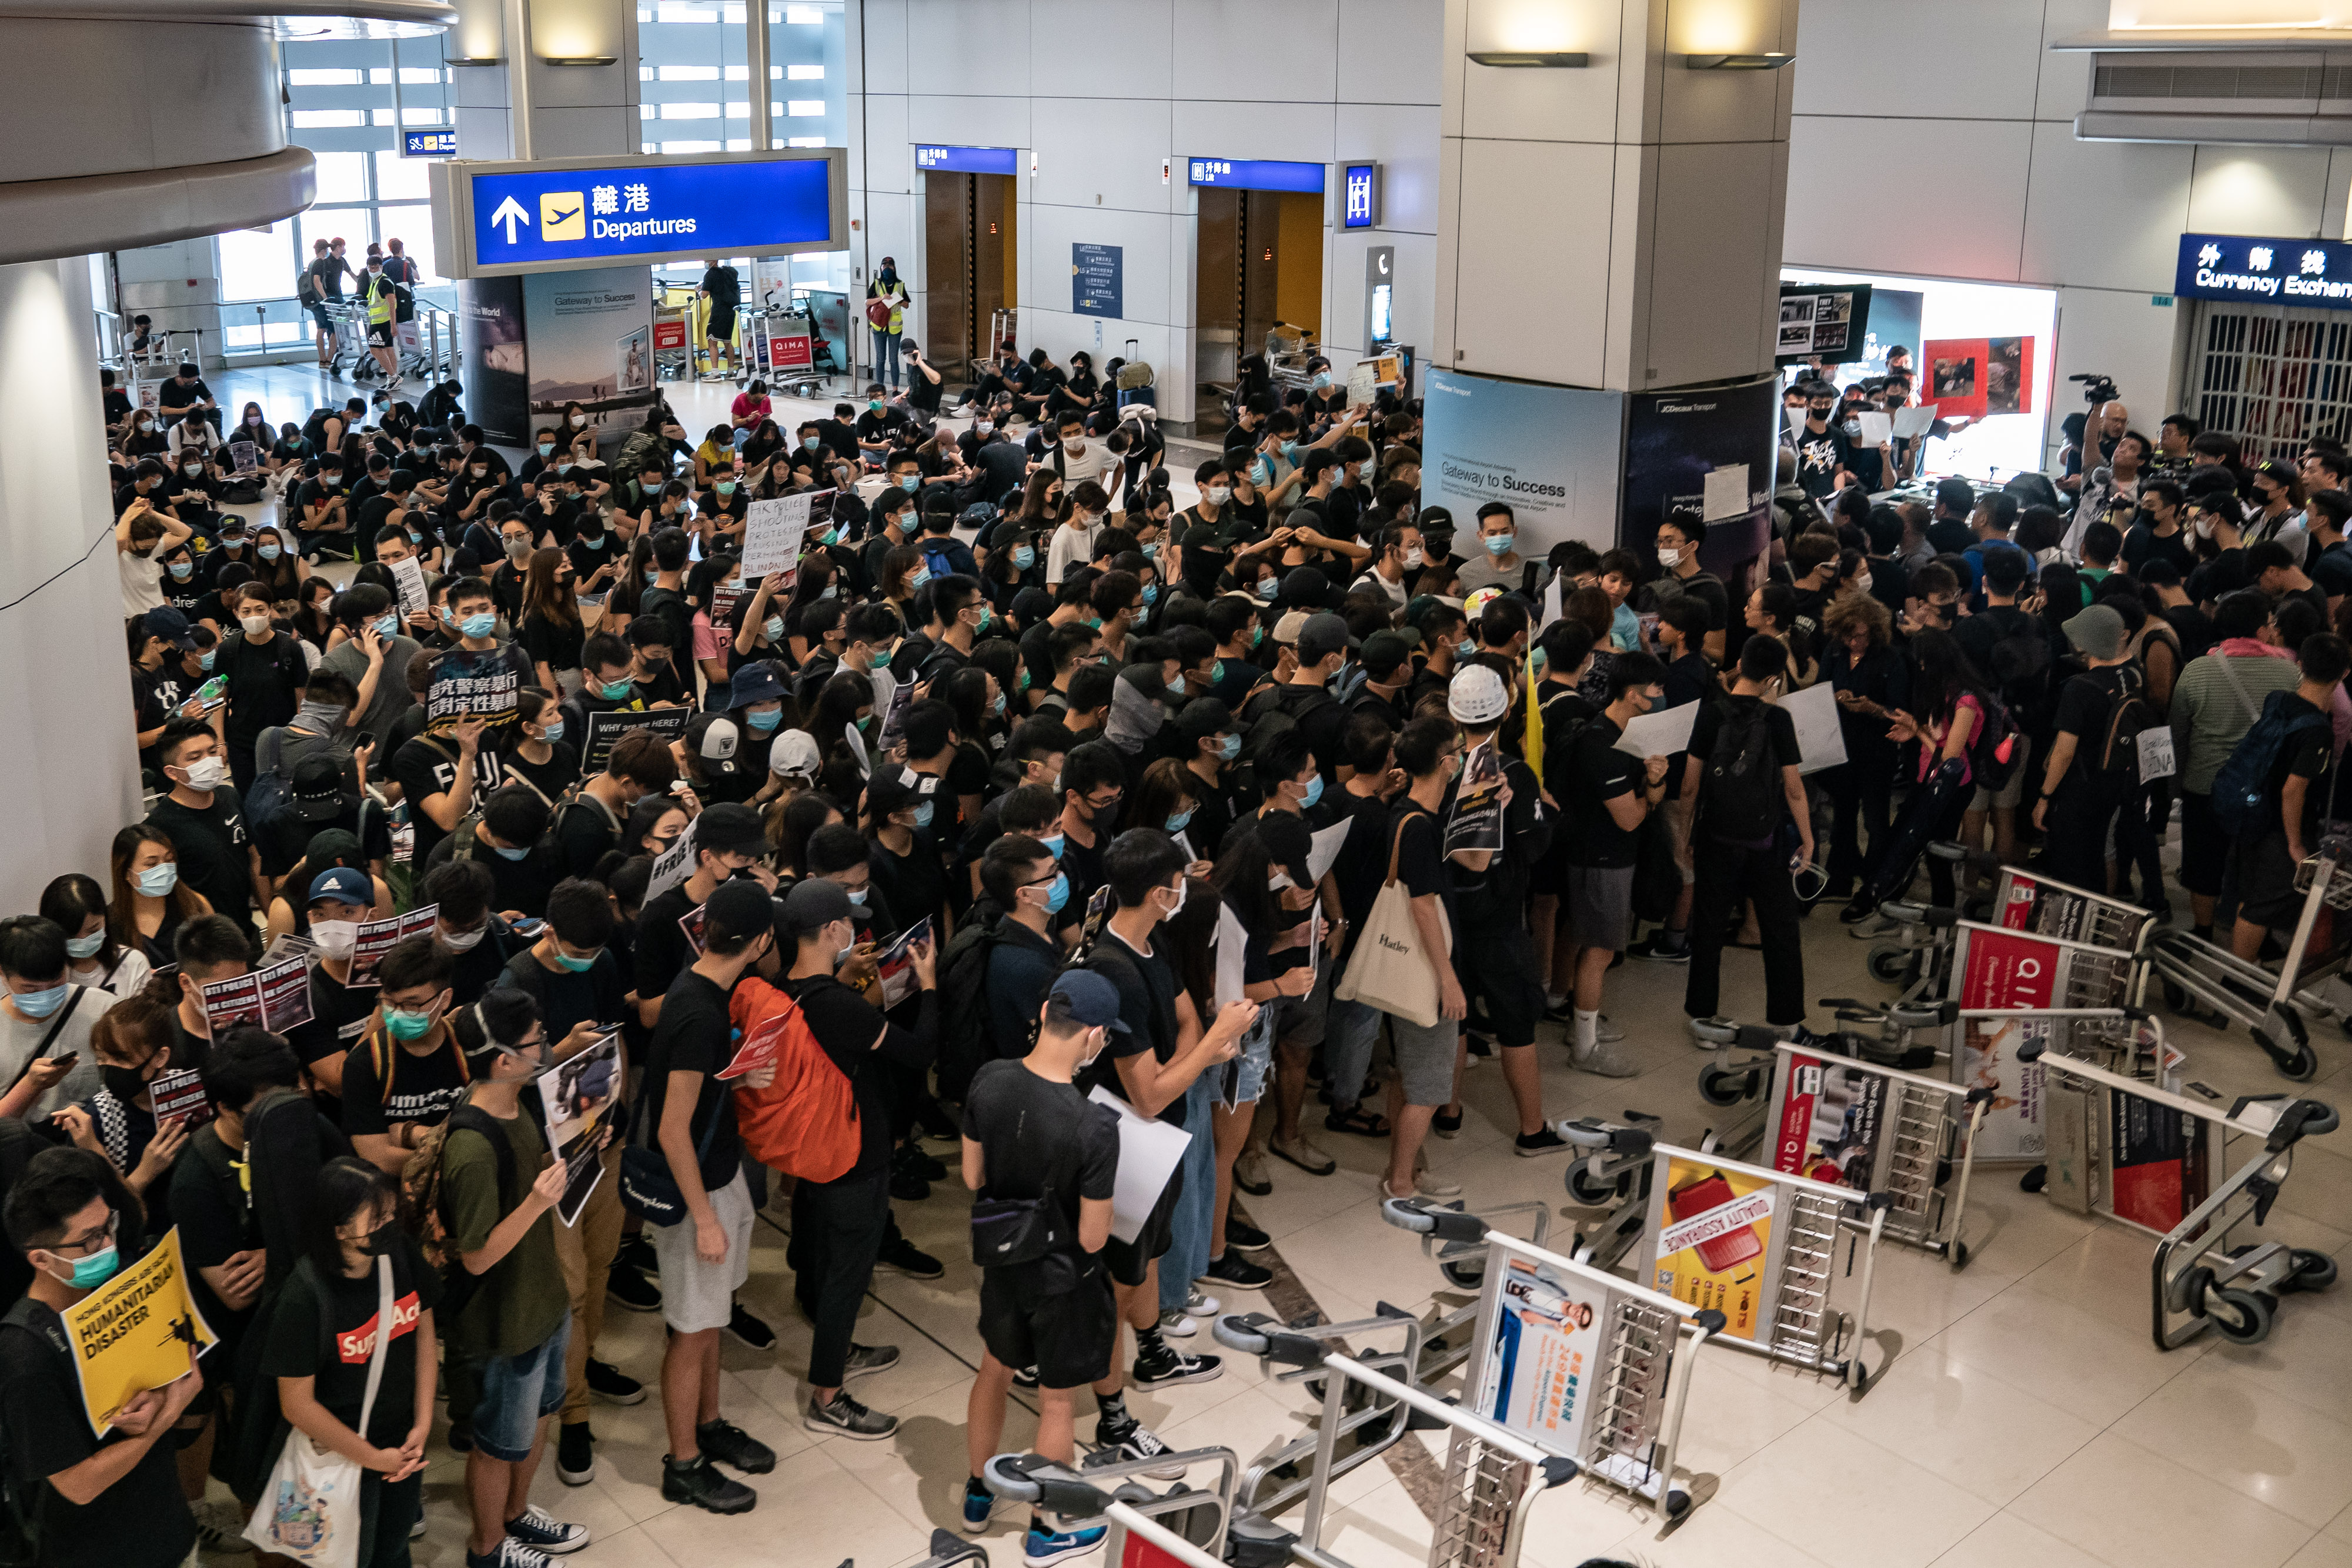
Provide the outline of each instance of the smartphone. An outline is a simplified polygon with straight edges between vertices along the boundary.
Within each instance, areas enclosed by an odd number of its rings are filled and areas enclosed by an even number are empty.
[[[509,923],[509,929],[517,935],[536,938],[545,928],[544,919],[532,917]]]
[[[47,1060],[60,1063],[69,1071],[78,1062],[79,1057],[78,1051],[68,1051]]]

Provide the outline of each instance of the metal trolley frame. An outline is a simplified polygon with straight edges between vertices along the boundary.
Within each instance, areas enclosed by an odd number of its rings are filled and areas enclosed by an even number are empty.
[[[2138,956],[2147,954],[2158,928],[2153,915],[2139,906],[2007,865],[1992,855],[1948,840],[1929,844],[1927,852],[1992,878],[1990,891],[1983,901],[1967,901],[1958,911],[1898,901],[1883,904],[1880,911],[1896,920],[1896,928],[1870,948],[1865,964],[1874,978],[1905,987],[1903,1001],[1945,995],[1953,968],[1954,928],[1960,920],[1981,915],[1983,924]]]
[[[2330,1256],[2270,1240],[2231,1247],[2231,1237],[2248,1222],[2259,1229],[2292,1170],[2294,1146],[2304,1137],[2335,1131],[2339,1113],[2321,1102],[2276,1096],[2242,1097],[2226,1111],[2109,1071],[2092,1062],[2029,1046],[2039,1054],[2053,1084],[2080,1101],[2080,1142],[2074,1150],[2087,1207],[2159,1237],[2150,1264],[2151,1333],[2158,1350],[2177,1348],[2210,1326],[2233,1343],[2254,1343],[2268,1336],[2281,1294],[2332,1284],[2337,1267]],[[2116,1207],[2119,1142],[2137,1137],[2179,1170],[2170,1179],[2190,1197],[2210,1179],[2214,1189],[2166,1231]],[[2231,1173],[2220,1176],[2231,1135],[2263,1140],[2257,1154]]]
[[[2304,1017],[2305,1010],[2345,1015],[2345,1002],[2303,988],[2302,967],[2322,906],[2352,911],[2352,838],[2330,837],[2298,868],[2294,886],[2307,894],[2292,941],[2277,973],[2235,956],[2231,949],[2181,930],[2166,931],[2154,944],[2151,959],[2168,1006],[2185,1012],[2191,998],[2217,1010],[2226,1021],[2242,1023],[2284,1076],[2294,1082],[2308,1082],[2318,1066]]]
[[[1127,1563],[1129,1540],[1145,1542],[1179,1568],[1226,1568],[1225,1547],[1233,1520],[1230,1505],[1236,1459],[1230,1448],[1209,1448],[1076,1469],[1035,1454],[994,1456],[984,1466],[984,1481],[998,1498],[1035,1506],[1062,1516],[1071,1530],[1107,1526],[1103,1562],[1114,1564]],[[1221,1465],[1219,1483],[1213,1491],[1181,1483],[1160,1495],[1131,1479],[1146,1471],[1213,1461]]]

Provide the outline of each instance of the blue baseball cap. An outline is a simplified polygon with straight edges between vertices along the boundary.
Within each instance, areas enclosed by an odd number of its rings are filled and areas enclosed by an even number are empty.
[[[310,883],[308,897],[309,904],[331,901],[364,908],[372,907],[375,901],[371,879],[358,869],[347,867],[332,867],[320,873]]]
[[[1049,991],[1048,1009],[1055,1019],[1066,1019],[1086,1028],[1100,1027],[1125,1036],[1132,1032],[1121,1018],[1118,988],[1107,978],[1088,969],[1071,969],[1059,976]]]
[[[788,690],[772,662],[761,660],[748,664],[734,673],[726,705],[730,708],[740,708],[758,702],[784,700]]]

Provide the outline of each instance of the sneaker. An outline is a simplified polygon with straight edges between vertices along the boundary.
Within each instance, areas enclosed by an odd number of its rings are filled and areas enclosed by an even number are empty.
[[[1219,1298],[1205,1294],[1196,1287],[1189,1291],[1183,1310],[1189,1314],[1203,1319],[1213,1317],[1220,1310],[1222,1303]]]
[[[893,1168],[888,1179],[888,1191],[893,1201],[912,1203],[926,1200],[930,1193],[930,1182],[913,1172]]]
[[[642,1403],[646,1396],[644,1385],[608,1364],[591,1357],[586,1362],[585,1381],[592,1395],[607,1403],[622,1406],[630,1406]]]
[[[1571,1051],[1571,1064],[1578,1071],[1607,1078],[1625,1078],[1638,1075],[1643,1069],[1629,1055],[1615,1049],[1613,1044],[1598,1042],[1588,1050]],[[1519,1152],[1523,1154],[1540,1151],[1531,1151],[1522,1137]],[[1549,1128],[1544,1135],[1552,1135]],[[1622,1040],[1622,1030],[1616,1038]]]
[[[520,1541],[528,1547],[551,1555],[568,1554],[590,1544],[591,1531],[586,1526],[560,1521],[535,1505],[530,1505],[520,1514],[507,1521],[506,1527],[509,1539]]]
[[[1090,1554],[1100,1547],[1107,1534],[1107,1526],[1097,1526],[1074,1531],[1049,1531],[1034,1521],[1023,1539],[1023,1561],[1026,1568],[1045,1568]]]
[[[1515,1141],[1515,1153],[1521,1156],[1533,1157],[1566,1151],[1571,1146],[1549,1125],[1533,1134],[1518,1134]]]
[[[1448,1113],[1441,1110],[1433,1113],[1431,1128],[1438,1137],[1452,1139],[1459,1137],[1464,1124],[1464,1116],[1462,1113]],[[1230,1243],[1230,1225],[1228,1234]]]
[[[1548,997],[1542,1016],[1545,1020],[1559,1023],[1572,1023],[1574,1013],[1573,998],[1555,998]]]
[[[662,1469],[661,1495],[666,1501],[692,1504],[718,1514],[736,1514],[751,1511],[756,1505],[757,1494],[746,1485],[719,1471],[705,1456],[698,1456],[691,1463],[682,1466],[665,1455]],[[468,1568],[488,1568],[469,1559]]]
[[[627,1267],[646,1275],[657,1275],[659,1271],[657,1256],[648,1239],[641,1233],[624,1239],[615,1260],[615,1267]]]
[[[641,1312],[652,1312],[660,1310],[662,1300],[659,1289],[643,1274],[624,1263],[616,1262],[609,1272],[606,1294],[611,1301],[627,1310]]]
[[[937,1259],[919,1249],[902,1236],[883,1245],[876,1259],[877,1270],[898,1273],[912,1279],[926,1281],[941,1279],[944,1273],[943,1264]]]
[[[845,1364],[845,1376],[851,1377],[883,1371],[898,1364],[901,1353],[897,1346],[868,1346],[853,1343]]]
[[[1687,933],[1670,933],[1662,928],[1653,936],[1626,948],[1626,957],[1637,960],[1673,964],[1688,964],[1690,956]]]
[[[510,1534],[503,1539],[488,1553],[476,1553],[468,1550],[466,1554],[467,1568],[551,1568],[548,1555]]]
[[[1146,1388],[1212,1381],[1222,1375],[1222,1357],[1211,1354],[1192,1356],[1162,1345],[1158,1354],[1147,1350],[1139,1352],[1132,1371],[1134,1384]]]
[[[929,1183],[943,1180],[947,1173],[945,1165],[913,1144],[902,1144],[896,1148],[891,1157],[892,1170],[920,1177]]]
[[[706,1458],[746,1474],[765,1474],[773,1470],[777,1457],[772,1449],[721,1417],[696,1427],[697,1446]]]
[[[1244,1193],[1255,1197],[1268,1196],[1272,1191],[1272,1184],[1266,1170],[1265,1155],[1260,1151],[1245,1148],[1235,1159],[1234,1169],[1234,1184]]]
[[[420,1511],[419,1515],[410,1527],[408,1538],[412,1541],[422,1539],[425,1535],[426,1529],[425,1522]]]
[[[1164,1336],[1189,1338],[1196,1335],[1199,1329],[1199,1322],[1181,1309],[1164,1309],[1160,1315],[1158,1322],[1160,1332]]]
[[[961,1526],[970,1534],[982,1534],[991,1521],[995,1501],[993,1495],[985,1486],[968,1478],[961,1492]]]
[[[1848,935],[1855,940],[1876,941],[1894,936],[1898,931],[1898,923],[1891,916],[1880,915],[1874,919],[1865,917],[1861,922],[1851,926]]]
[[[577,1487],[588,1484],[596,1477],[593,1431],[587,1422],[560,1424],[556,1459],[556,1466],[560,1479],[566,1486]]]
[[[767,1323],[751,1313],[739,1302],[734,1302],[727,1332],[741,1343],[757,1351],[769,1351],[775,1345],[775,1335]]]
[[[200,1543],[207,1551],[226,1553],[249,1553],[255,1551],[254,1545],[242,1534],[247,1521],[236,1503],[221,1499],[206,1499],[195,1504],[193,1511]]]
[[[1106,1419],[1098,1423],[1096,1438],[1098,1447],[1116,1450],[1121,1460],[1147,1460],[1159,1458],[1171,1452],[1164,1441],[1131,1415],[1122,1423],[1114,1423]],[[1181,1479],[1186,1469],[1181,1464],[1144,1470],[1142,1474],[1153,1479],[1172,1480]]]
[[[1625,1032],[1622,1027],[1613,1024],[1607,1014],[1603,1013],[1597,1016],[1595,1038],[1597,1041],[1602,1043],[1612,1043],[1625,1040]]]
[[[1272,1270],[1240,1257],[1230,1250],[1210,1262],[1198,1279],[1201,1282],[1223,1286],[1236,1290],[1261,1291],[1272,1282],[1274,1276]]]
[[[1267,1233],[1234,1218],[1229,1213],[1224,1228],[1227,1249],[1246,1251],[1261,1251],[1270,1246],[1270,1238]]]
[[[1842,925],[1854,926],[1868,921],[1876,911],[1877,902],[1858,894],[1841,908],[1838,918]]]
[[[1418,1195],[1443,1199],[1449,1199],[1460,1197],[1463,1189],[1459,1182],[1431,1170],[1424,1154],[1417,1156],[1414,1174],[1414,1186]]]
[[[1041,1375],[1034,1365],[1015,1369],[1013,1374],[1011,1382],[1014,1387],[1025,1390],[1036,1390],[1041,1385]]]
[[[839,1391],[829,1404],[820,1405],[813,1396],[803,1412],[803,1427],[821,1434],[835,1434],[859,1440],[882,1440],[890,1437],[898,1427],[898,1418],[873,1411],[844,1391]]]

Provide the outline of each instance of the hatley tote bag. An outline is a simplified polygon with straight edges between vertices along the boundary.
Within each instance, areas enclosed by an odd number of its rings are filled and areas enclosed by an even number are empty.
[[[1338,999],[1357,1001],[1425,1028],[1436,1023],[1439,1014],[1439,983],[1423,945],[1409,892],[1397,876],[1404,820],[1399,822],[1392,842],[1387,877],[1377,896],[1346,971],[1333,993]],[[1437,961],[1450,962],[1451,926],[1441,900],[1437,919],[1448,949]]]

